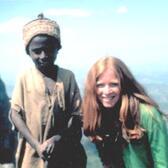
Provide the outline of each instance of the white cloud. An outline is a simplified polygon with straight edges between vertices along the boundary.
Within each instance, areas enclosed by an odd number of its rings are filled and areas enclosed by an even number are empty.
[[[128,8],[126,6],[122,6],[120,7],[115,11],[119,14],[123,14],[128,12]]]
[[[44,13],[49,16],[68,16],[83,17],[87,17],[91,15],[92,14],[88,11],[80,9],[49,9],[44,12]]]
[[[9,33],[20,32],[22,30],[23,26],[26,22],[27,21],[23,18],[19,17],[14,17],[16,18],[11,18],[11,19],[5,22],[1,23],[0,24],[0,33]]]
[[[12,33],[21,32],[24,24],[28,22],[28,19],[21,17],[13,17],[15,18],[10,18],[12,19],[5,21],[7,22],[1,22],[0,25],[0,33]],[[44,12],[45,15],[50,16],[68,16],[83,17],[87,17],[91,15],[92,14],[88,11],[80,9],[56,9],[52,8],[54,9],[49,9],[45,11]]]

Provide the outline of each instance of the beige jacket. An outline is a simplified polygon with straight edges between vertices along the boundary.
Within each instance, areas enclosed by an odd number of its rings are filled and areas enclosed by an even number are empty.
[[[44,76],[34,67],[24,72],[18,79],[13,93],[11,104],[11,108],[17,111],[21,116],[34,137],[41,143],[51,136],[53,134],[57,133],[61,133],[61,129],[66,129],[69,120],[72,115],[80,115],[79,111],[81,102],[81,99],[78,87],[73,74],[71,71],[63,69],[58,67],[57,78],[54,91],[52,95],[49,95],[45,86],[44,80]],[[17,151],[16,156],[17,163],[17,167],[21,168],[42,168],[45,166],[43,161],[38,156],[35,150],[26,142],[24,138],[20,134],[19,138]],[[44,129],[42,132],[42,125],[46,127]],[[56,119],[59,118],[59,121]],[[66,115],[66,119],[64,118]],[[61,116],[63,117],[56,117]]]

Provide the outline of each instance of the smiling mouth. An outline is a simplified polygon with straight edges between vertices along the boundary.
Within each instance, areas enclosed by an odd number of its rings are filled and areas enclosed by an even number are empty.
[[[110,101],[114,99],[115,98],[114,94],[113,96],[102,96],[102,99],[105,100],[109,101],[110,99]]]
[[[48,64],[48,62],[39,62],[40,67],[41,66],[44,66]]]

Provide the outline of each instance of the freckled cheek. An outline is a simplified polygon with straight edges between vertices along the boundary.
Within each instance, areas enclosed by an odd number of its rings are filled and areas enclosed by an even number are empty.
[[[121,94],[121,83],[119,82],[118,86],[115,87],[115,92],[119,94]]]
[[[103,93],[102,89],[98,88],[97,87],[95,91],[97,96],[101,95],[102,91]]]
[[[121,96],[121,90],[122,89],[118,88],[115,93],[116,93],[117,97],[118,100],[117,101],[119,100]]]
[[[115,89],[114,92],[118,94],[122,93],[121,92],[121,89],[119,87]]]

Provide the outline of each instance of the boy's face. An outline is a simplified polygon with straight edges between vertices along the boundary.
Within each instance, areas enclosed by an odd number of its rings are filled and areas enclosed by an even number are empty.
[[[30,57],[31,57],[37,68],[41,71],[46,71],[46,70],[54,65],[54,62],[57,56],[58,50],[59,50],[57,42],[55,38],[45,35],[36,35],[31,41],[28,47]]]

